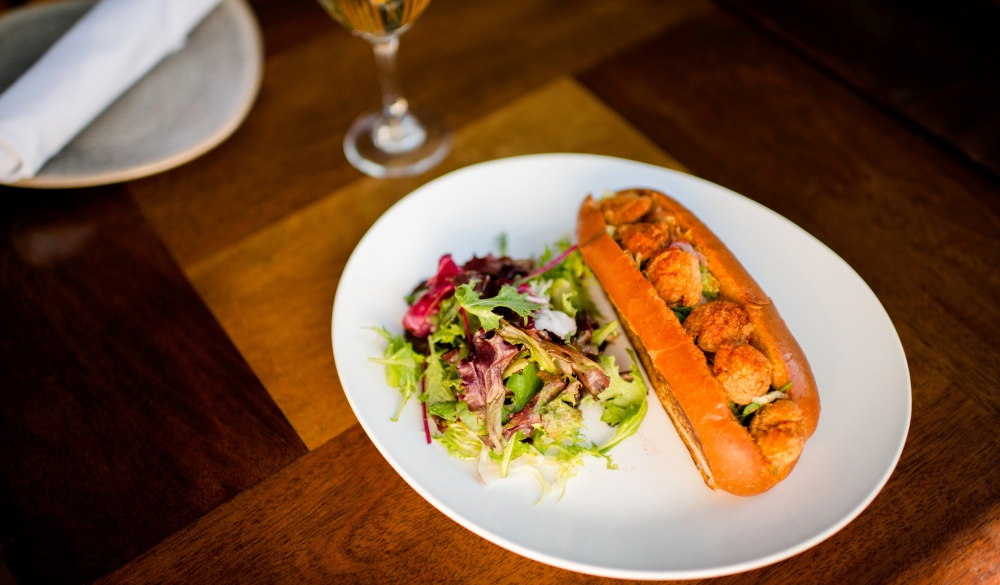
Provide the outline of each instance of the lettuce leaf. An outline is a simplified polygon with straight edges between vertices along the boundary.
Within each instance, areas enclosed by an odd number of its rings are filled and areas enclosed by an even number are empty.
[[[428,404],[427,411],[429,415],[434,415],[449,422],[457,419],[457,405],[460,404],[457,400],[450,402],[441,402],[434,404]]]
[[[689,316],[693,309],[693,307],[671,307],[672,311],[678,319],[682,325],[688,316]]]
[[[464,325],[456,320],[447,323],[438,327],[428,338],[430,342],[439,345],[456,346],[465,341],[466,334],[464,329]]]
[[[419,381],[422,375],[422,369],[424,362],[424,357],[415,351],[410,343],[405,341],[404,336],[392,334],[384,328],[372,327],[371,329],[383,337],[387,342],[383,358],[368,358],[372,362],[385,365],[387,384],[401,391],[403,399],[397,411],[391,420],[396,421],[409,398],[418,392]]]
[[[633,352],[628,350],[632,363],[631,373],[633,378],[631,382],[625,381],[620,375],[613,356],[601,355],[600,361],[611,380],[609,387],[598,396],[598,400],[605,408],[600,420],[608,424],[616,427],[615,435],[597,449],[603,454],[635,433],[648,411],[647,390]]]
[[[542,426],[548,436],[559,443],[567,440],[575,442],[583,420],[581,411],[561,400],[555,399],[540,407],[540,411]]]
[[[463,459],[478,459],[483,448],[483,444],[478,435],[464,423],[460,421],[450,422],[443,434],[436,438],[448,451],[453,456]]]
[[[595,330],[592,334],[591,343],[599,347],[606,341],[610,339],[614,339],[618,334],[618,328],[619,324],[617,320],[613,320]]]
[[[521,371],[514,374],[507,378],[506,385],[514,394],[513,412],[519,412],[543,386],[543,381],[539,378],[537,374],[539,370],[538,365],[534,362],[529,362]]]
[[[423,373],[424,391],[418,398],[430,406],[440,403],[455,401],[457,392],[462,385],[456,368],[444,362],[441,358],[442,353],[435,350],[435,346],[432,340],[429,340],[430,352],[425,359],[426,366]]]
[[[480,419],[474,412],[470,411],[467,403],[463,401],[457,401],[453,402],[444,402],[428,406],[428,414],[432,414],[449,422],[458,420],[478,435],[486,435],[485,427],[483,423]]]
[[[563,279],[572,287],[572,296],[557,299],[556,295],[551,295],[553,306],[559,310],[565,310],[556,303],[562,303],[568,300],[575,309],[571,316],[575,316],[575,310],[586,309],[595,318],[603,317],[590,296],[586,282],[594,278],[592,273],[585,263],[578,249],[571,253],[561,262],[536,278],[542,278],[554,281]],[[555,252],[547,246],[544,253],[539,260],[538,264],[544,266],[556,256]],[[572,245],[567,238],[558,242],[557,246],[560,253],[569,249]]]
[[[483,329],[490,331],[497,329],[500,323],[500,316],[493,312],[494,308],[502,307],[506,308],[525,318],[529,316],[535,310],[541,307],[541,305],[528,299],[526,294],[519,293],[515,287],[508,285],[504,285],[496,296],[486,299],[482,299],[469,283],[456,287],[455,296],[459,306],[478,318]]]
[[[570,281],[565,278],[559,278],[553,281],[548,291],[550,298],[550,304],[554,309],[562,312],[570,317],[575,318],[580,306],[579,294]]]
[[[503,320],[499,330],[500,335],[510,343],[517,345],[523,345],[528,349],[530,357],[543,370],[554,375],[559,371],[553,359],[541,346],[537,340],[518,328],[511,325]]]
[[[703,294],[707,300],[712,301],[717,300],[720,289],[720,283],[708,270],[704,265],[700,267]]]
[[[499,461],[500,471],[500,477],[503,478],[507,477],[511,460],[530,451],[531,447],[521,441],[524,439],[522,432],[518,429],[504,447]]]

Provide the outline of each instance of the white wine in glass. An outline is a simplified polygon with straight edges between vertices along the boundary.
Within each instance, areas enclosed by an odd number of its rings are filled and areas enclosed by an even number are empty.
[[[374,50],[382,93],[382,108],[364,113],[355,120],[344,139],[344,152],[351,164],[366,174],[379,178],[395,178],[419,174],[435,166],[448,154],[451,143],[451,132],[438,114],[427,109],[411,107],[402,92],[396,68],[396,57],[399,43],[398,38],[426,8],[430,0],[318,0],[333,18],[354,34],[370,42]]]

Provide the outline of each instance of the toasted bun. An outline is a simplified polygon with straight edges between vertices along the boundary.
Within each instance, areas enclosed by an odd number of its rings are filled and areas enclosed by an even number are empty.
[[[787,424],[754,430],[757,438],[732,414],[725,390],[712,373],[703,353],[647,279],[609,233],[600,204],[589,196],[579,210],[578,235],[582,256],[603,287],[637,353],[657,395],[674,424],[708,486],[738,495],[753,495],[769,490],[792,471],[800,451],[778,458],[769,447],[789,433]],[[701,221],[673,199],[651,190],[632,190],[620,193],[652,198],[654,218],[672,221],[684,236],[706,258],[708,271],[719,280],[719,298],[740,305],[747,313],[754,328],[749,344],[763,353],[771,364],[773,385],[778,389],[792,382],[788,397],[801,410],[801,419],[794,422],[793,429],[798,446],[814,432],[818,421],[820,406],[815,381],[803,352],[768,297],[724,245]]]

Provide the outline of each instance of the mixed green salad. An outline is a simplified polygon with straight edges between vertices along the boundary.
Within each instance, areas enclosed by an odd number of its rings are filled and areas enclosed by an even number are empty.
[[[421,403],[427,442],[434,438],[455,457],[479,460],[479,475],[506,477],[514,471],[532,471],[546,495],[554,491],[564,494],[567,480],[578,472],[587,457],[604,458],[609,468],[614,466],[607,452],[636,432],[647,411],[647,391],[633,354],[630,372],[620,372],[613,356],[602,353],[609,341],[618,335],[618,321],[598,322],[603,319],[588,292],[588,281],[594,278],[576,247],[560,241],[555,250],[548,248],[538,260],[507,257],[505,237],[501,237],[501,256],[474,257],[460,266],[447,254],[441,257],[435,274],[418,285],[409,296],[402,336],[375,327],[387,342],[384,357],[371,359],[385,366],[387,383],[402,392],[402,403],[392,420],[396,420],[408,400],[414,395]],[[601,421],[615,428],[614,436],[602,444],[593,444],[583,432],[583,408],[602,407]]]

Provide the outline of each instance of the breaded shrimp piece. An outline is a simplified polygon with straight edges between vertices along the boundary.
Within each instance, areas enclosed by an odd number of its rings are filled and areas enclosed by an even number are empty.
[[[783,476],[800,455],[805,442],[805,431],[802,424],[803,413],[796,403],[790,400],[781,399],[764,406],[754,415],[749,428],[750,433],[757,443],[765,457],[775,466],[778,474]]]
[[[668,247],[671,242],[669,225],[661,222],[653,223],[638,223],[626,224],[619,227],[617,234],[620,240],[622,248],[631,253],[636,257],[640,256],[644,259],[649,259]]]
[[[720,347],[715,355],[713,366],[713,373],[722,385],[731,401],[739,405],[749,404],[752,400],[767,393],[772,382],[772,366],[766,357],[758,350],[749,345],[739,345],[725,344]]]
[[[718,351],[723,344],[744,345],[748,342],[753,330],[753,326],[747,313],[740,307],[733,303],[725,301],[714,301],[695,308],[685,320],[683,325],[688,334],[694,338],[698,347],[707,352],[713,353]]]
[[[619,194],[613,197],[601,200],[600,204],[606,223],[615,226],[639,221],[651,207],[652,201],[650,197],[644,195],[628,194]]]
[[[698,257],[679,248],[671,248],[657,255],[649,264],[646,270],[647,276],[659,296],[670,306],[694,306],[700,301],[702,293],[702,283]]]

